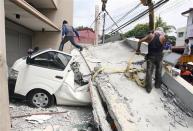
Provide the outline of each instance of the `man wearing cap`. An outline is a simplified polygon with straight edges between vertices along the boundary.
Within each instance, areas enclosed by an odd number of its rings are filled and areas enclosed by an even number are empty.
[[[138,43],[138,47],[136,51],[136,54],[139,54],[140,52],[141,43],[143,42],[147,42],[148,44],[148,53],[146,57],[147,62],[147,66],[145,82],[145,88],[148,93],[150,93],[152,89],[152,76],[154,68],[154,67],[156,68],[155,73],[155,88],[159,88],[161,87],[162,79],[161,81],[162,66],[163,50],[163,46],[165,42],[165,34],[162,27],[158,27],[155,31],[151,32],[146,36],[144,38],[140,39]]]
[[[72,45],[73,45],[81,51],[82,51],[83,48],[79,45],[77,44],[76,43],[74,39],[74,32],[78,38],[79,39],[80,39],[79,36],[78,32],[71,26],[67,24],[69,23],[65,20],[63,21],[62,30],[62,39],[59,49],[61,51],[63,51],[64,44],[69,41],[70,41]]]

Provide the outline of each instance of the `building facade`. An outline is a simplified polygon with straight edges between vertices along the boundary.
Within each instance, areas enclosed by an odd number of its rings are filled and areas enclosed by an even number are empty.
[[[178,28],[176,31],[177,35],[176,40],[176,46],[184,46],[185,42],[184,42],[186,38],[186,33],[187,35],[186,31],[186,27],[180,27],[182,28]]]
[[[77,37],[76,36],[75,41],[78,43],[91,45],[94,45],[95,43],[96,37],[95,32],[91,29],[87,28],[89,29],[82,29],[78,30],[78,32],[80,36],[80,40],[79,41]]]
[[[187,32],[186,30],[187,34],[186,32],[186,37],[190,39],[191,43],[193,43],[193,8],[190,8],[190,9],[182,13],[182,15],[186,16],[188,18],[187,21]]]
[[[73,22],[73,0],[4,0],[5,6],[5,15],[6,47],[7,61],[8,67],[11,67],[15,60],[22,57],[27,55],[27,50],[30,48],[39,47],[39,49],[51,48],[58,49],[61,39],[61,31],[62,23],[64,19],[68,21],[71,25]],[[72,47],[68,42],[65,46],[65,51],[70,51]]]
[[[187,25],[186,38],[188,38],[191,44],[191,54],[193,54],[193,8],[190,8],[190,9],[182,13],[182,15],[187,16],[188,20],[187,18]]]

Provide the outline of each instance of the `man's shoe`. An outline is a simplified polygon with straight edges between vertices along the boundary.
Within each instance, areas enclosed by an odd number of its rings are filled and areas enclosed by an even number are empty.
[[[155,88],[158,89],[162,86],[159,84],[155,84]]]
[[[153,88],[146,88],[147,93],[150,93],[152,89]]]
[[[78,50],[82,51],[84,49],[82,47]]]
[[[81,81],[81,86],[87,85],[89,82],[87,81]]]

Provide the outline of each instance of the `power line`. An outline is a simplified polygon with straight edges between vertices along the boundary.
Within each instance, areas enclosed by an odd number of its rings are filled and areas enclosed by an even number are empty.
[[[94,20],[89,27],[91,28],[93,24],[97,21],[102,12],[100,12]]]
[[[119,27],[117,23],[118,22],[115,22],[113,18],[111,16],[107,11],[108,10],[105,10],[107,14],[108,16],[109,14],[110,19],[115,23],[113,24],[117,26],[118,29]]]
[[[148,9],[146,10],[133,18],[120,26],[120,27],[115,29],[108,34],[112,34],[120,30],[121,29],[122,29],[134,22],[144,16],[148,13],[150,12],[148,11],[152,11]],[[156,3],[152,9],[152,10],[157,8],[163,4],[169,1],[170,0],[160,0],[160,1]]]
[[[174,4],[174,2],[167,7],[165,9],[163,5],[162,9],[163,8],[160,12],[161,15],[161,13],[165,13],[168,12],[166,13],[173,11],[173,9],[175,9],[179,7],[183,6],[183,4],[180,4],[183,2],[184,4],[184,0],[179,0],[177,3],[176,0]],[[186,0],[186,1],[187,1],[188,0]]]
[[[121,21],[135,10],[142,4],[140,3],[138,4],[124,15],[115,22],[117,23],[121,22]],[[113,24],[107,28],[106,27],[106,31],[111,30],[109,29],[113,29],[111,28],[116,24]]]

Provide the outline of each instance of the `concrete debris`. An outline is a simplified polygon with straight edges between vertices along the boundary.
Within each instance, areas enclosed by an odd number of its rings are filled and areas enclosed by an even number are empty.
[[[33,115],[24,119],[30,123],[35,124],[40,124],[45,122],[46,120],[51,119],[52,116],[46,115]]]
[[[78,131],[78,129],[77,128],[73,128],[72,131]]]
[[[165,99],[161,98],[160,99],[164,106],[164,109],[168,112],[168,116],[173,120],[170,123],[171,126],[176,127],[176,124],[178,124],[184,127],[188,128],[188,125],[185,119],[186,114],[187,116],[192,117],[192,115],[189,108],[184,105],[171,90],[168,90],[167,87],[163,86],[162,85],[162,89],[161,87],[163,93],[165,97]]]
[[[55,106],[48,108],[50,109],[42,108],[31,108],[27,106],[25,105],[27,104],[17,103],[12,103],[9,105],[13,107],[14,108],[10,108],[10,112],[11,116],[17,116],[34,114],[41,113],[51,113],[51,115],[45,115],[47,116],[51,116],[51,118],[44,121],[44,122],[40,124],[37,122],[33,123],[29,123],[25,118],[27,117],[16,118],[11,120],[12,127],[11,130],[12,131],[48,131],[46,129],[50,129],[49,131],[70,131],[74,128],[80,129],[87,129],[88,125],[88,124],[93,123],[93,118],[91,109],[87,107],[75,107]],[[53,114],[56,112],[67,112],[65,113],[57,114]],[[78,125],[82,125],[82,126],[76,126]],[[51,130],[51,127],[53,127],[53,129]],[[83,125],[86,126],[83,128]]]
[[[50,125],[46,127],[43,131],[61,131],[63,130],[60,130],[60,126],[56,125],[57,126]]]
[[[97,85],[99,91],[104,90],[108,90],[108,92],[109,96],[113,94],[113,100],[117,96],[119,96],[119,100],[112,101],[107,104],[118,104],[123,103],[127,104],[128,113],[123,116],[128,117],[127,121],[131,124],[133,121],[136,126],[138,131],[168,131],[166,130],[175,131],[192,131],[193,127],[193,119],[189,117],[184,113],[174,104],[173,99],[168,99],[168,97],[172,97],[174,94],[166,89],[165,88],[166,92],[162,92],[161,90],[153,88],[151,94],[147,94],[144,89],[139,87],[136,83],[132,81],[127,79],[123,73],[118,73],[111,74],[103,72],[98,74],[95,81],[97,81],[98,87]],[[131,61],[134,66],[138,69],[142,68],[146,68],[144,61],[144,57],[139,55],[135,55],[134,50],[127,45],[130,45],[131,47],[137,45],[136,42],[131,43],[125,42],[126,43],[117,42],[115,43],[109,43],[96,47],[92,47],[88,50],[86,55],[95,59],[101,59],[101,64],[100,62],[101,67],[110,67],[114,69],[120,68],[121,69],[126,69],[128,65],[128,58],[130,62]],[[144,79],[144,73],[138,74],[139,79]],[[104,96],[102,95],[103,100],[107,101],[108,97],[103,98]],[[111,88],[107,85],[111,84]],[[104,95],[104,92],[100,93]],[[109,91],[110,89],[113,91]],[[91,65],[91,63],[88,64]]]

